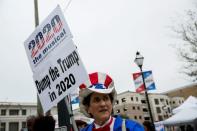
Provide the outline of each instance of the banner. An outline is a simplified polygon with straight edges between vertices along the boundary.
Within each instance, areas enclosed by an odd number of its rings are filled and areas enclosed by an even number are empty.
[[[143,81],[141,72],[137,72],[139,73],[133,73],[133,78],[136,89],[136,92],[140,93],[141,92],[145,90],[145,87]],[[152,90],[156,89],[155,84],[153,80],[152,71],[145,71],[146,72],[143,72],[144,81],[145,81],[147,91],[148,90]]]
[[[135,86],[136,88],[136,92],[139,93],[145,90],[145,88],[141,74],[141,72],[139,73],[133,73],[133,77]]]

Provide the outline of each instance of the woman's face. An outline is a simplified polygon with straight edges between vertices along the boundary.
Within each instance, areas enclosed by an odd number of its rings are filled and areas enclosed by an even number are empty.
[[[95,123],[99,125],[101,125],[105,123],[109,118],[112,112],[112,103],[110,99],[109,94],[103,94],[97,93],[93,93],[90,98],[90,103],[88,109],[88,113],[92,114],[93,118],[95,119]]]

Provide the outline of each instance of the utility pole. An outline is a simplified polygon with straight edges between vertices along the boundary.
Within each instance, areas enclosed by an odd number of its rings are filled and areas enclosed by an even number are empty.
[[[78,131],[74,118],[73,113],[70,106],[71,106],[69,102],[68,101],[67,97],[63,98],[57,105],[58,109],[58,119],[59,127],[65,126],[67,127],[67,131],[72,131],[70,130],[74,129],[74,131]]]
[[[36,28],[39,24],[39,20],[38,9],[38,1],[36,0],[34,0],[34,7],[35,21],[35,26]],[[37,114],[39,115],[43,115],[43,111],[40,100],[37,94]]]
[[[34,0],[34,7],[35,21],[35,26],[36,28],[39,24],[39,20],[38,9],[38,4],[37,0]]]

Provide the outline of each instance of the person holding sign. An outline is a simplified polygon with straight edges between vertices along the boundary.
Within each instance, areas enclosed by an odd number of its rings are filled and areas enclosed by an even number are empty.
[[[79,88],[80,88],[79,96],[80,102],[79,104],[81,112],[86,116],[94,119],[94,122],[88,125],[84,128],[83,127],[82,131],[144,131],[144,127],[135,121],[127,119],[126,120],[121,118],[120,116],[114,117],[112,115],[113,106],[115,102],[117,94],[114,85],[112,78],[108,75],[104,73],[94,72],[96,73],[89,74],[89,78],[85,83],[81,84]]]

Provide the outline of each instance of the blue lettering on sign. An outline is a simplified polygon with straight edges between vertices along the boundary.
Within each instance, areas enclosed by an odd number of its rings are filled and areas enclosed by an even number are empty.
[[[60,18],[59,15],[55,15],[51,20],[50,23],[48,23],[44,26],[42,30],[36,34],[34,39],[29,41],[28,48],[31,54],[31,58],[33,59],[33,64],[35,65],[39,63],[39,62],[42,58],[43,57],[42,54],[37,54],[42,50],[43,50],[42,53],[44,54],[48,53],[49,50],[56,45],[56,43],[62,39],[64,37],[65,37],[66,32],[65,29],[63,29],[63,23]],[[59,35],[55,37],[56,32],[57,33],[59,33]],[[49,43],[50,39],[51,41],[53,38],[53,41]],[[62,29],[62,32],[59,31],[61,31]],[[47,44],[49,45],[46,45]]]

